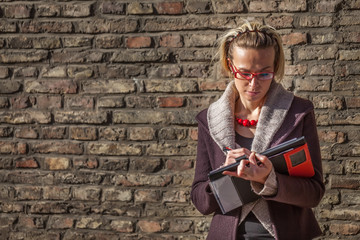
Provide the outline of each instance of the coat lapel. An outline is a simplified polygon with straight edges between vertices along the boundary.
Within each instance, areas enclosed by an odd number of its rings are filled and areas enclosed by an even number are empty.
[[[282,124],[287,113],[291,105],[294,95],[290,92],[286,91],[280,84],[273,82],[270,87],[266,100],[260,114],[255,135],[252,146],[252,151],[261,152],[268,148],[272,139]],[[231,148],[235,148],[234,114],[235,102],[239,96],[233,80],[228,84],[228,85],[223,94],[218,100],[210,105],[208,110],[207,117],[210,134],[214,140],[221,149],[225,146]]]

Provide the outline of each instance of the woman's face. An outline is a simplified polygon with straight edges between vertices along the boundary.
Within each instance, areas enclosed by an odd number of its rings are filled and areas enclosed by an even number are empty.
[[[233,57],[230,63],[240,72],[260,73],[265,72],[274,72],[274,67],[275,51],[273,47],[262,49],[235,47],[233,51]],[[241,100],[244,101],[256,103],[260,103],[264,98],[269,89],[272,79],[264,80],[259,80],[257,76],[256,76],[250,80],[246,80],[240,79],[235,78],[235,84],[238,91],[240,95]]]

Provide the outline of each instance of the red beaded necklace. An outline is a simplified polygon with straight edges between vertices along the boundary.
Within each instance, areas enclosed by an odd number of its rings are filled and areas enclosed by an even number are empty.
[[[241,125],[247,127],[256,127],[256,126],[258,122],[258,120],[253,120],[243,119],[235,117],[236,121]]]

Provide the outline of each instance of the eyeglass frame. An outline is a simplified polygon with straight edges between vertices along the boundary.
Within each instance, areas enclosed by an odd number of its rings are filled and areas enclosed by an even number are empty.
[[[257,73],[249,72],[240,72],[232,63],[230,59],[228,59],[229,63],[230,66],[232,71],[235,78],[241,80],[245,80],[249,81],[255,78],[261,81],[272,80],[274,79],[275,72],[261,72]],[[271,73],[272,75],[272,77],[268,79],[258,79],[257,76],[265,73]],[[249,77],[244,76],[243,73],[251,74],[251,76]],[[237,77],[237,73],[238,74],[242,77],[241,78]],[[235,67],[235,71],[234,69]]]

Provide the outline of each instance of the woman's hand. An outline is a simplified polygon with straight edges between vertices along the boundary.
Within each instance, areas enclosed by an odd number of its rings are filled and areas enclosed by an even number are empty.
[[[271,161],[265,156],[252,152],[248,155],[249,157],[247,161],[247,159],[241,160],[241,161],[237,168],[237,171],[224,171],[224,173],[223,174],[231,176],[238,177],[248,180],[257,182],[263,184],[264,184],[273,167]],[[228,156],[226,160],[226,163],[229,157],[229,161],[233,160],[234,163],[236,157],[234,158]],[[231,151],[227,154],[229,154],[233,151]]]
[[[223,166],[226,166],[231,164],[235,162],[235,159],[244,155],[247,155],[245,156],[249,157],[251,153],[251,151],[245,148],[241,148],[237,149],[234,149],[227,152],[226,160]]]

